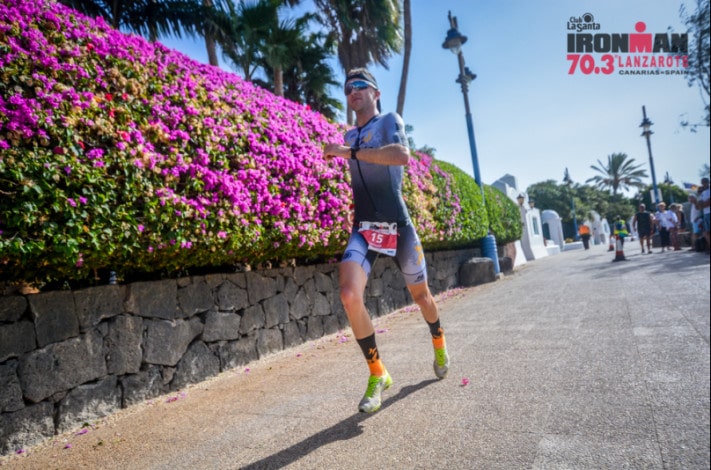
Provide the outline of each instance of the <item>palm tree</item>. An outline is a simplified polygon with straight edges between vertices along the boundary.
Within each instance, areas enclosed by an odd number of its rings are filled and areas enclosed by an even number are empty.
[[[219,65],[216,49],[216,44],[214,32],[206,26],[203,30],[203,34],[205,41],[208,58],[208,62],[210,65],[217,66]],[[203,0],[203,7],[208,8],[213,8],[214,6],[212,0]]]
[[[328,63],[328,59],[332,56],[333,48],[322,33],[312,33],[308,36],[303,36],[289,45],[291,50],[291,55],[297,59],[283,68],[283,75],[284,97],[294,101],[306,104],[312,109],[319,112],[331,120],[335,120],[338,114],[343,108],[341,101],[333,98],[328,94],[329,87],[340,85]],[[266,69],[267,78],[272,82],[266,81],[263,86],[270,89],[274,89],[274,81],[273,74],[267,66]]]
[[[210,65],[218,66],[217,44],[226,44],[234,41],[234,30],[232,26],[233,19],[236,15],[235,8],[233,0],[202,0],[203,9],[202,34],[205,40],[208,59]],[[287,5],[292,7],[299,4],[301,0],[270,0],[275,7],[281,5]],[[239,5],[245,5],[242,0]]]
[[[398,0],[313,0],[319,11],[319,19],[331,33],[337,46],[337,54],[339,62],[345,72],[356,67],[366,67],[371,64],[378,64],[387,69],[389,59],[393,52],[399,53],[402,45],[402,37],[400,27],[400,12]],[[348,116],[348,122],[353,123],[353,116],[349,109]]]
[[[270,26],[278,21],[277,4],[268,0],[261,0],[256,3],[248,4],[243,0],[241,0],[236,10],[230,10],[230,33],[220,39],[220,44],[226,58],[242,71],[245,80],[252,81],[254,75],[259,67],[259,62],[262,57],[261,51]]]
[[[615,153],[608,156],[607,166],[597,159],[598,166],[591,165],[591,168],[600,174],[586,180],[586,183],[591,182],[595,183],[595,186],[603,190],[610,190],[614,199],[620,189],[627,190],[631,187],[640,188],[645,186],[640,179],[648,177],[646,171],[641,169],[641,165],[634,165],[634,159],[629,158],[625,153]]]
[[[690,38],[689,52],[688,57],[689,63],[687,79],[689,87],[698,84],[705,114],[703,121],[699,123],[692,123],[686,122],[682,123],[693,131],[702,126],[709,127],[711,122],[709,99],[711,91],[711,75],[709,65],[711,30],[710,4],[709,0],[696,0],[696,11],[690,12],[684,4],[680,7],[681,19],[687,27],[687,32]]]
[[[273,90],[276,95],[280,96],[284,96],[284,69],[294,64],[298,61],[298,55],[301,44],[308,22],[314,17],[308,14],[296,19],[288,20],[284,20],[272,25],[266,33],[265,40],[262,47],[262,53],[264,61],[272,73],[273,82],[274,86]]]
[[[236,67],[242,71],[246,79],[281,96],[306,104],[333,120],[342,107],[340,102],[328,96],[328,88],[338,84],[331,69],[328,65],[328,59],[332,54],[333,48],[327,37],[320,33],[307,34],[309,22],[314,19],[314,14],[307,14],[295,19],[279,20],[279,8],[283,2],[272,0],[262,0],[249,4],[242,0],[230,14],[231,30],[229,36],[221,36],[219,41],[226,57],[233,62]]]
[[[224,7],[232,8],[232,0],[202,0],[202,4],[204,12],[204,20],[201,29],[202,36],[204,37],[209,64],[215,66],[219,66],[217,51],[218,38],[228,35],[230,30],[229,11],[224,9]]]
[[[63,4],[68,6],[88,16],[104,18],[110,25],[117,29],[123,28],[143,36],[153,42],[157,41],[159,37],[173,35],[180,38],[183,32],[193,36],[200,30],[200,24],[204,11],[200,0],[138,0],[134,1],[114,0],[58,0]]]
[[[411,4],[410,0],[403,0],[403,7],[404,41],[403,58],[403,62],[400,85],[398,95],[396,111],[400,116],[403,116],[407,82],[408,78],[410,58],[412,46],[412,32],[411,9]]]

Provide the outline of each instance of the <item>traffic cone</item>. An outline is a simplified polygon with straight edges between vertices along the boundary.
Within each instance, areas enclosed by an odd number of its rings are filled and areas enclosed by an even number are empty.
[[[617,236],[619,237],[615,237],[616,241],[615,253],[615,257],[612,262],[619,261],[627,261],[623,251],[623,243],[624,239],[625,238]]]
[[[611,234],[610,233],[609,240],[609,246],[608,251],[615,251],[615,236]]]

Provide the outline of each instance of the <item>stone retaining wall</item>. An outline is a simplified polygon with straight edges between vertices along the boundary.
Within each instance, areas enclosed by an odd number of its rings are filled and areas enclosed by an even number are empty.
[[[251,272],[219,274],[160,281],[96,287],[75,291],[56,291],[25,296],[17,295],[0,297],[0,456],[10,453],[152,397],[171,392],[268,355],[338,331],[348,324],[338,293],[337,263]],[[381,316],[412,302],[400,274],[391,258],[381,257],[375,266],[366,290],[366,303],[372,315]],[[459,268],[463,263],[479,254],[479,249],[428,253],[429,285],[435,294],[459,285]]]

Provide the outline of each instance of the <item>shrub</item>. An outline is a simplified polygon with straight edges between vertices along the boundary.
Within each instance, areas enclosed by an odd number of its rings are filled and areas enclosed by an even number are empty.
[[[90,20],[50,1],[28,2],[14,0],[0,5],[0,44],[2,67],[0,86],[0,126],[2,211],[0,249],[7,273],[32,279],[83,278],[96,268],[110,267],[118,271],[173,271],[189,266],[219,265],[270,258],[275,250],[284,256],[330,254],[343,244],[342,226],[351,198],[343,161],[326,162],[321,156],[321,144],[341,140],[339,129],[305,107],[274,96],[229,73],[191,61],[179,53],[111,29],[102,20]]]
[[[509,198],[501,191],[494,187],[484,186],[486,201],[486,205],[491,231],[495,236],[497,244],[501,245],[521,239],[523,231],[523,224],[521,218],[520,211],[516,203]]]
[[[191,269],[295,258],[323,259],[340,254],[348,234],[343,230],[352,200],[346,163],[339,159],[326,161],[322,156],[322,144],[342,141],[343,129],[304,106],[272,95],[231,73],[194,62],[178,52],[111,29],[102,19],[92,20],[49,0],[2,0],[0,14],[0,280],[41,282],[91,279],[97,271],[112,269],[124,277],[145,273],[173,274]],[[453,166],[415,152],[403,190],[414,223],[427,248],[454,248],[471,244],[485,235],[488,222],[479,191],[471,178]],[[491,201],[488,216],[508,216],[506,201]],[[508,235],[512,224],[504,219],[496,230]]]
[[[439,171],[435,179],[436,183],[445,179],[442,175],[447,175],[452,181],[451,189],[446,189],[443,184],[438,190],[438,194],[444,195],[451,191],[451,200],[458,202],[458,207],[450,209],[451,202],[445,200],[439,205],[437,210],[444,216],[451,211],[452,213],[448,222],[452,228],[443,239],[432,240],[427,238],[423,240],[423,244],[426,249],[449,249],[469,247],[478,245],[480,239],[487,235],[488,217],[483,205],[481,191],[473,178],[454,165],[443,161],[436,161]]]

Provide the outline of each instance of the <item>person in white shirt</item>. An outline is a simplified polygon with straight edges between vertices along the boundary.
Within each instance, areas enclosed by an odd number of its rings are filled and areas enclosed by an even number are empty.
[[[658,204],[658,211],[655,216],[655,221],[659,229],[661,246],[661,252],[663,253],[667,248],[671,250],[670,235],[671,231],[675,228],[678,222],[676,215],[673,211],[666,211],[666,205],[663,201]]]

